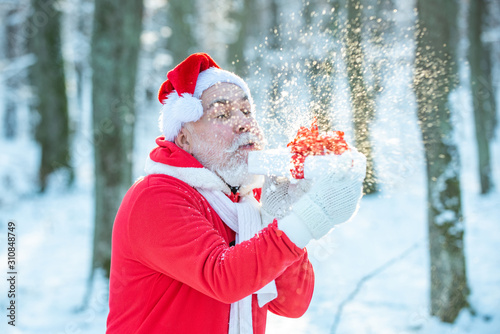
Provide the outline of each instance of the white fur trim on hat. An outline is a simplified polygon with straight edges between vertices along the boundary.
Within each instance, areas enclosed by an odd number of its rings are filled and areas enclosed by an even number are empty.
[[[185,123],[198,121],[203,114],[203,109],[201,101],[201,95],[205,90],[218,83],[232,83],[240,87],[246,94],[253,109],[253,100],[251,96],[249,88],[243,79],[233,73],[213,67],[200,73],[198,77],[194,93],[195,94],[183,93],[181,97],[174,91],[168,95],[160,111],[159,123],[159,127],[166,140],[173,141]]]
[[[161,130],[167,141],[173,141],[182,127],[184,123],[193,122],[201,118],[203,114],[203,108],[200,99],[194,97],[188,93],[184,93],[180,98],[175,90],[173,92],[169,94],[162,107],[160,112],[159,125]]]
[[[241,88],[250,99],[250,91],[247,85],[242,78],[233,73],[214,67],[212,67],[200,73],[198,77],[195,90],[193,96],[199,98],[201,98],[202,93],[207,89],[212,86],[218,83],[231,83],[235,84]]]

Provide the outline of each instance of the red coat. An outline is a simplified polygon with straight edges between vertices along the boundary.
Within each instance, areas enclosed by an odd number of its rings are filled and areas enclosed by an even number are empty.
[[[177,178],[163,174],[151,174],[137,181],[126,194],[117,214],[113,229],[109,308],[106,333],[149,333],[195,333],[226,334],[228,330],[230,304],[250,295],[274,279],[278,290],[278,297],[260,309],[253,294],[252,311],[254,333],[265,333],[267,310],[286,317],[300,317],[308,308],[313,292],[314,274],[305,249],[298,248],[273,222],[253,238],[233,247],[229,246],[236,234],[222,221],[209,204],[193,187]],[[180,167],[182,173],[198,172],[203,167],[193,157],[173,144],[160,138],[156,142],[160,145],[149,154],[152,160],[165,165]]]

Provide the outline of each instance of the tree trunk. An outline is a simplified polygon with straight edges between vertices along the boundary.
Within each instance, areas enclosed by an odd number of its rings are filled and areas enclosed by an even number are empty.
[[[395,29],[395,23],[394,19],[391,15],[396,7],[393,0],[369,0],[366,4],[368,8],[364,11],[364,15],[370,17],[367,21],[365,30],[372,52],[375,56],[370,60],[366,66],[369,73],[368,87],[369,95],[375,102],[384,88],[384,78],[387,74],[388,64],[387,57],[388,49],[394,47]]]
[[[47,179],[50,174],[59,169],[65,169],[69,174],[69,181],[73,181],[73,171],[70,165],[70,150],[68,105],[65,86],[64,62],[61,49],[60,24],[61,12],[55,8],[55,0],[38,1],[32,0],[32,14],[27,23],[36,28],[33,35],[28,38],[28,46],[31,52],[36,56],[37,60],[31,69],[30,76],[37,99],[35,107],[41,119],[36,127],[35,136],[41,147],[41,159],[39,173],[40,191],[44,191],[47,185]]]
[[[469,2],[469,43],[468,57],[470,68],[470,80],[474,113],[478,158],[479,176],[481,187],[481,193],[485,194],[489,192],[493,185],[489,143],[493,136],[496,109],[495,96],[492,83],[491,51],[489,47],[483,43],[481,39],[483,22],[484,22],[486,6],[484,0],[475,0]]]
[[[103,0],[95,0],[94,23],[91,48],[92,84],[93,127],[95,158],[95,224],[92,269],[101,268],[109,275],[111,252],[111,235],[113,222],[122,198],[132,182],[132,155],[134,134],[135,102],[134,94],[142,25],[143,4],[141,0],[118,2]]]
[[[333,83],[334,65],[328,50],[324,57],[312,56],[305,61],[305,65],[308,70],[307,76],[311,98],[309,108],[312,115],[317,118],[319,131],[332,131],[332,122],[330,118],[330,113],[332,108],[333,92]],[[304,3],[302,12],[304,19],[304,31],[308,32],[314,30],[314,17],[318,11],[317,4],[311,0]],[[332,15],[335,15],[335,19],[330,20],[336,23],[337,11],[333,11]],[[328,31],[333,35],[334,31],[329,27],[327,27]],[[331,4],[332,8],[337,5],[337,1]],[[321,23],[316,26],[321,28]]]
[[[241,4],[240,9],[236,6],[239,2],[233,2],[232,5],[231,16],[238,24],[238,32],[237,37],[233,42],[228,44],[228,60],[227,62],[235,73],[243,77],[247,76],[248,72],[248,68],[244,53],[250,24],[251,24],[250,20],[255,18],[255,8],[254,10],[255,3],[251,0],[241,0]]]
[[[363,49],[361,44],[362,40],[361,22],[362,16],[362,9],[360,0],[347,0],[347,7],[346,48],[346,63],[351,94],[351,103],[353,111],[354,130],[356,145],[359,151],[365,155],[367,159],[367,175],[364,182],[364,194],[370,194],[376,192],[377,188],[372,149],[369,135],[370,129],[370,124],[373,120],[375,115],[375,108],[374,101],[368,92],[364,77],[364,66],[365,58]]]
[[[90,87],[88,82],[90,77],[89,51],[87,46],[77,44],[74,48],[73,52],[79,56],[74,56],[74,65],[76,84],[75,91],[76,89],[76,102],[78,110],[84,110],[86,107],[86,95],[85,97],[87,87]],[[93,7],[92,0],[79,0],[75,10],[77,14],[73,16],[76,20],[76,37],[83,39],[88,43],[92,30],[92,12],[89,8]]]
[[[330,117],[330,112],[332,108],[333,84],[333,64],[329,58],[323,59],[318,59],[310,58],[306,61],[306,65],[309,70],[308,76],[311,95],[312,100],[309,105],[312,115],[317,118],[318,124],[319,131],[332,131],[332,123]]]
[[[196,16],[196,0],[170,0],[167,7],[168,25],[171,29],[172,33],[167,42],[167,47],[172,56],[174,65],[178,64],[196,50],[193,49],[197,46],[195,34],[192,28],[196,26],[197,19]]]
[[[18,85],[18,80],[11,78],[10,76],[4,77],[4,73],[0,73],[0,89],[2,89],[3,100],[0,102],[4,104],[4,112],[2,116],[2,125],[3,131],[0,131],[6,139],[14,139],[17,135],[18,129],[17,118],[16,89]],[[17,7],[4,13],[0,13],[0,20],[5,23],[0,29],[0,42],[4,47],[0,48],[0,59],[6,59],[10,61],[15,60],[15,58],[21,56],[17,51],[17,38],[12,38],[21,24],[20,24],[13,19],[18,14]]]
[[[461,309],[468,306],[467,297],[469,291],[467,285],[463,239],[464,229],[461,203],[460,172],[458,151],[453,141],[453,126],[450,118],[449,95],[457,83],[457,68],[455,54],[457,43],[457,3],[452,0],[437,3],[433,0],[417,0],[418,16],[418,29],[414,79],[414,83],[418,107],[418,116],[424,144],[427,169],[428,207],[428,225],[430,249],[431,303],[431,314],[438,317],[444,322],[453,323],[457,317]]]
[[[267,60],[270,66],[271,80],[268,92],[269,108],[268,106],[267,118],[275,131],[279,133],[283,130],[286,125],[286,121],[282,115],[280,110],[284,103],[282,95],[283,88],[282,85],[287,75],[282,66],[280,61],[278,61],[282,44],[280,30],[280,24],[279,19],[280,13],[278,0],[269,0],[269,3],[271,15],[269,43],[269,52],[267,55]]]

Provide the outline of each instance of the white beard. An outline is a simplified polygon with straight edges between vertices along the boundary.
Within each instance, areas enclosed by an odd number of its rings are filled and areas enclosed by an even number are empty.
[[[214,172],[227,184],[232,187],[245,187],[253,185],[258,186],[262,179],[257,175],[248,173],[248,151],[244,152],[238,150],[239,146],[250,139],[257,141],[257,137],[249,133],[241,135],[236,141],[232,143],[230,147],[225,149],[219,146],[215,146],[195,135],[197,143],[193,156],[206,168]]]
[[[234,165],[226,166],[213,166],[213,171],[217,174],[223,179],[225,183],[233,187],[243,187],[247,186],[256,182],[257,175],[251,174],[248,173],[248,163],[244,160]]]

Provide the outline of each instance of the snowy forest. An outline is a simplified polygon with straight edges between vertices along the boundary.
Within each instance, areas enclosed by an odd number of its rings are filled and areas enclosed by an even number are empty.
[[[139,0],[114,2],[102,0],[0,0],[0,192],[0,233],[2,333],[105,333],[108,308],[108,282],[111,251],[111,233],[115,214],[127,189],[142,175],[148,152],[155,147],[160,106],[156,94],[168,71],[193,52],[207,52],[222,68],[235,72],[247,81],[255,101],[257,117],[271,148],[286,146],[300,126],[308,126],[315,116],[321,131],[338,130],[367,157],[367,176],[363,185],[365,193],[357,216],[307,247],[316,275],[314,296],[306,314],[297,320],[268,315],[267,333],[500,334],[500,145],[498,120],[500,95],[500,1],[492,0]]]

